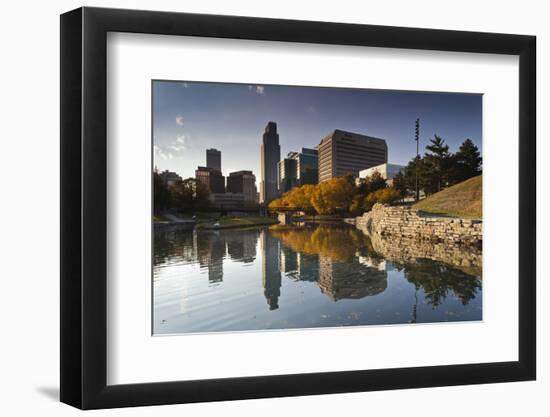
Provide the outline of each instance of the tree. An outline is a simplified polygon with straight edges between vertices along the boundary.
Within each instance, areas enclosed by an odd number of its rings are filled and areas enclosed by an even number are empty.
[[[315,191],[315,185],[307,184],[302,186],[293,188],[292,190],[287,193],[286,198],[289,207],[294,209],[299,210],[306,212],[310,212],[314,211],[311,199]]]
[[[377,170],[372,174],[362,179],[361,180],[358,188],[361,194],[366,195],[377,190],[385,188],[387,187],[386,181],[381,174]]]
[[[288,204],[284,198],[284,196],[279,198],[278,198],[271,201],[268,205],[268,209],[271,211],[276,211],[288,208]]]
[[[393,188],[397,190],[400,194],[402,198],[408,195],[408,189],[407,182],[404,171],[400,171],[395,175],[394,176],[392,184]]]
[[[350,214],[355,215],[359,215],[363,211],[365,196],[362,194],[356,194],[353,198],[351,203],[349,209]]]
[[[154,212],[157,214],[170,207],[172,201],[172,197],[171,193],[169,189],[166,185],[164,181],[157,171],[155,170],[153,174],[153,190]]]
[[[482,174],[482,158],[478,148],[468,137],[461,145],[453,157],[455,166],[454,175],[455,182],[460,182],[472,177]]]
[[[419,164],[419,177],[423,177],[424,189],[427,195],[440,191],[449,184],[452,165],[448,146],[442,138],[435,134],[426,147],[427,151],[424,157],[424,163]]]
[[[380,189],[371,193],[365,198],[364,203],[364,208],[369,211],[376,203],[385,204],[390,204],[401,199],[401,193],[393,187],[389,187],[384,189]]]
[[[175,185],[173,188],[173,204],[175,208],[181,211],[192,210],[200,208],[206,208],[210,205],[208,188],[202,183],[191,177],[184,180],[179,184]]]
[[[348,177],[338,177],[318,184],[312,197],[311,202],[315,210],[320,214],[333,214],[339,211],[347,211],[356,193],[356,187]]]

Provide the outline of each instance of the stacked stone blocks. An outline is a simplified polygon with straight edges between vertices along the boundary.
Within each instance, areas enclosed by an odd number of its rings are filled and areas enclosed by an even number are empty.
[[[409,206],[391,206],[379,204],[375,204],[371,211],[356,219],[356,226],[371,234],[378,234],[384,236],[392,236],[411,239],[425,240],[435,242],[442,242],[452,245],[472,245],[481,247],[482,241],[482,220],[477,220],[430,216],[421,214],[415,209]]]

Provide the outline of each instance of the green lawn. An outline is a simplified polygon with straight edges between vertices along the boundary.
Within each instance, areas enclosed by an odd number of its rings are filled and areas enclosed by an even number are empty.
[[[201,223],[196,227],[206,229],[221,229],[232,228],[245,227],[265,225],[271,225],[279,223],[276,219],[269,217],[257,216],[253,216],[239,217],[227,216],[229,217],[224,217],[219,220],[219,226],[214,226],[216,222],[209,222]]]
[[[423,212],[431,214],[446,216],[467,218],[482,219],[482,176],[477,176],[438,192],[415,204],[413,207]]]

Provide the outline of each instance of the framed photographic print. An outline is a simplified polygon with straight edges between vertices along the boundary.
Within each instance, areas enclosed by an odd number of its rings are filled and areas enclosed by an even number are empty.
[[[535,38],[530,36],[113,9],[82,8],[61,15],[61,401],[85,409],[531,380],[536,376],[535,257]]]

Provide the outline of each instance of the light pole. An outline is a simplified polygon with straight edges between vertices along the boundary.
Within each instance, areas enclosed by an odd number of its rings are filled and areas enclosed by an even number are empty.
[[[416,183],[416,200],[418,203],[419,199],[419,190],[418,175],[419,153],[419,118],[416,119],[415,127],[415,131],[416,151],[416,161],[415,165]]]

